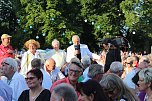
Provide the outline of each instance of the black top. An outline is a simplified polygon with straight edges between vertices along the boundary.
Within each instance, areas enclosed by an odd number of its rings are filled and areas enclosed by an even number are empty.
[[[49,90],[45,89],[39,94],[39,95],[36,99],[35,101],[50,101],[51,94]],[[30,101],[29,96],[29,90],[24,90],[20,96],[18,100],[19,101]]]
[[[106,73],[108,71],[112,62],[116,61],[120,61],[121,63],[121,60],[120,49],[118,48],[114,49],[109,49],[109,51],[106,55],[106,58],[104,70]]]

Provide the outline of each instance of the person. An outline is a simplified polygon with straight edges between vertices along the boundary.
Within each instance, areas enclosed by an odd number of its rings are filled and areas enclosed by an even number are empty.
[[[56,63],[56,67],[62,71],[62,66],[63,68],[65,64],[66,66],[66,52],[63,50],[59,49],[60,45],[60,42],[56,39],[55,38],[52,42],[52,45],[53,49],[47,52],[45,56],[45,59],[49,59],[50,58],[54,59]]]
[[[134,57],[133,55],[133,67],[134,67],[138,68],[139,62],[139,58],[136,54]]]
[[[0,65],[1,63],[2,62],[4,58],[10,57],[14,58],[14,53],[13,55],[14,51],[11,45],[10,44],[10,40],[12,36],[11,36],[7,34],[3,34],[1,37],[1,40],[2,42],[0,46]]]
[[[31,61],[35,58],[42,58],[41,54],[37,51],[36,50],[41,47],[40,46],[39,42],[34,40],[35,39],[31,39],[27,41],[26,41],[24,45],[26,49],[27,47],[28,51],[24,53],[21,61],[21,67],[20,74],[21,74],[25,77],[27,72],[32,69],[31,65]]]
[[[82,66],[83,64],[84,69],[82,77],[84,79],[88,78],[88,75],[89,67],[91,64],[91,60],[89,56],[87,55],[85,56],[81,59]]]
[[[17,61],[18,65],[18,72],[20,72],[21,68],[21,62],[18,58],[14,59]]]
[[[81,75],[83,71],[82,63],[79,61],[78,60],[80,59],[74,58],[72,59],[70,60],[72,60],[68,66],[68,77],[65,78],[57,81],[53,84],[50,90],[52,93],[52,89],[57,85],[63,83],[67,83],[73,86],[75,90],[76,91],[78,96],[79,96],[79,92],[77,91],[76,86],[78,84],[78,80]]]
[[[139,73],[142,69],[150,67],[149,66],[149,62],[147,61],[141,61],[138,66],[137,70],[139,70],[137,72],[132,79],[133,83],[138,86],[140,85],[138,85],[139,77]]]
[[[139,59],[138,61],[139,58],[137,56],[133,56],[133,62],[132,66],[133,66],[131,71],[127,74],[126,75],[124,79],[123,80],[123,81],[128,87],[132,89],[133,92],[134,90],[136,94],[137,91],[136,90],[136,85],[137,84],[133,83],[132,79],[136,74],[139,70],[139,68],[137,68],[139,64],[138,63]]]
[[[56,67],[56,63],[54,59],[50,58],[51,59],[47,59],[44,66],[46,67],[44,67],[49,74],[51,78],[52,84],[56,81],[62,79],[66,77],[62,74],[62,72],[57,68]]]
[[[72,35],[72,39],[73,45],[72,45],[67,48],[67,53],[66,62],[69,63],[72,58],[76,57],[80,60],[85,56],[87,55],[91,58],[95,60],[99,60],[100,59],[100,55],[99,57],[98,55],[91,52],[90,51],[88,48],[88,46],[84,44],[80,44],[80,39],[78,35],[74,35],[73,37]]]
[[[3,83],[5,83],[11,87],[13,92],[12,101],[17,101],[19,97],[22,92],[23,91],[27,89],[28,89],[26,82],[23,76],[19,74],[17,70],[18,70],[18,65],[16,60],[10,57],[3,59],[2,64],[1,62],[2,68],[1,66],[2,70],[2,75],[6,77],[6,78],[1,79],[5,82]]]
[[[47,71],[45,71],[43,67],[44,67],[42,62],[41,59],[35,58],[31,61],[32,70],[33,68],[40,69],[43,74],[43,76],[42,87],[46,89],[50,89],[50,88],[52,85],[51,78],[49,74],[48,75]]]
[[[118,75],[112,73],[108,73],[103,76],[101,82],[100,80],[100,85],[101,85],[104,91],[104,92],[108,94],[109,98],[111,98],[112,101],[139,101],[138,97],[134,94],[132,93],[130,89],[126,86]]]
[[[122,76],[124,69],[122,63],[118,61],[116,61],[112,62],[112,64],[110,65],[110,69],[108,71],[109,73],[113,73],[119,76],[120,78]]]
[[[90,79],[94,80],[98,82],[101,80],[104,73],[104,67],[102,65],[96,64],[92,64],[89,66],[88,77],[81,82],[85,82]]]
[[[143,101],[146,94],[145,91],[140,91],[138,90],[139,84],[138,85],[139,77],[139,73],[142,69],[147,68],[149,68],[149,59],[148,61],[146,57],[145,59],[142,59],[139,64],[137,70],[138,68],[138,71],[132,79],[133,82],[136,86],[136,91],[140,100]]]
[[[112,62],[116,61],[120,61],[121,62],[120,48],[119,47],[117,44],[116,40],[114,39],[108,39],[107,41],[103,42],[103,46],[105,44],[104,48],[106,48],[105,51],[106,49],[106,54],[104,68],[104,72],[107,72],[109,69]]]
[[[122,79],[124,79],[128,73],[132,71],[134,69],[133,64],[133,59],[134,61],[133,57],[127,57],[126,61],[125,62],[125,66],[124,73],[122,75]]]
[[[146,95],[147,96],[145,96],[143,101],[152,101],[152,68],[144,68],[146,69],[142,69],[139,73],[139,77],[138,86],[139,84],[138,89],[141,91],[145,91]]]
[[[0,95],[4,100],[5,101],[12,101],[12,94],[13,96],[12,88],[10,87],[1,80],[0,81]],[[0,99],[0,101],[1,101],[1,100]]]
[[[102,39],[102,40],[99,45],[100,45],[101,51],[100,56],[100,60],[97,61],[97,63],[103,66],[105,65],[106,58],[106,54],[107,54],[110,47],[110,38],[106,38]]]
[[[58,85],[52,90],[52,92],[50,101],[79,101],[76,99],[78,99],[77,95],[73,87],[69,84],[65,83],[62,83]]]
[[[40,69],[38,69],[34,68],[36,69],[31,69],[31,70],[27,72],[26,82],[27,82],[29,88],[28,90],[24,90],[20,96],[18,100],[19,101],[50,101],[51,94],[49,90],[45,89],[42,87],[43,75]]]
[[[102,88],[99,83],[93,80],[89,80],[85,82],[80,82],[78,85],[78,90],[80,93],[80,97],[79,95],[78,101],[110,101],[108,97],[104,92]]]

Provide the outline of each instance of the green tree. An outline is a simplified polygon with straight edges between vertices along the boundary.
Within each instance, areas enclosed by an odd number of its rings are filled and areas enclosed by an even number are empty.
[[[130,39],[131,43],[133,42],[131,40],[135,39],[134,40],[134,45],[137,49],[138,51],[139,49],[139,47],[141,51],[145,45],[143,45],[149,41],[151,41],[151,37],[150,39],[152,33],[152,29],[151,31],[150,29],[152,25],[152,16],[151,18],[152,14],[152,1],[150,0],[126,0],[121,2],[120,7],[123,12],[125,17],[124,24],[125,26],[129,27],[128,39]],[[133,35],[132,32],[135,31],[136,33],[136,35]],[[146,42],[144,43],[143,42],[142,40],[146,40]],[[140,47],[143,46],[142,48]]]
[[[63,1],[55,0],[49,1],[51,0],[20,0],[22,5],[25,9],[26,14],[21,15],[19,19],[20,19],[21,23],[20,24],[24,32],[25,32],[31,35],[29,36],[35,38],[37,35],[41,36],[47,35],[46,38],[46,42],[49,43],[55,38],[58,38],[61,42],[62,43],[64,48],[68,46],[70,41],[73,34],[77,34],[81,35],[82,40],[82,44],[88,42],[89,45],[93,47],[93,44],[100,40],[101,40],[102,37],[107,36],[111,36],[118,35],[119,33],[120,28],[121,18],[123,18],[119,9],[119,3],[121,2],[115,2],[115,0],[104,1],[98,0],[69,0]],[[89,37],[90,41],[87,41]]]
[[[104,37],[110,37],[118,35],[122,35],[128,34],[126,38],[130,38],[131,36],[128,37],[133,30],[140,36],[147,36],[147,37],[151,36],[151,32],[150,28],[151,24],[151,4],[150,0],[143,0],[145,1],[139,0],[13,0],[14,8],[16,13],[16,19],[17,23],[15,28],[17,32],[16,37],[20,38],[23,44],[27,39],[32,38],[37,39],[41,44],[42,48],[46,48],[44,47],[50,46],[52,39],[57,38],[61,43],[61,48],[67,48],[71,42],[71,36],[75,34],[79,34],[81,38],[81,43],[87,43],[93,51],[95,47],[98,51],[98,47],[97,43]]]
[[[15,16],[15,13],[13,9],[13,5],[11,1],[9,0],[0,0],[0,28],[1,34],[4,33],[10,33],[14,30],[15,18],[14,20]]]

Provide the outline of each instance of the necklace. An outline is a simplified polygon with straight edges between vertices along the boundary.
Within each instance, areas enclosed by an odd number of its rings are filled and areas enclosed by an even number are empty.
[[[35,96],[31,96],[32,101],[35,101],[40,94],[43,90],[43,88],[42,88],[39,93],[38,92]],[[31,89],[30,91],[30,96],[31,94]]]

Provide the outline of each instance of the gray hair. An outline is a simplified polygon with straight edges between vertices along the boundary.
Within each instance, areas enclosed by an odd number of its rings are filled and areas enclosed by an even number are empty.
[[[133,94],[129,89],[123,82],[119,76],[115,74],[111,73],[107,73],[109,74],[106,74],[103,76],[101,82],[100,80],[100,84],[103,88],[103,89],[107,90],[112,91],[116,89],[117,89],[118,93],[118,99],[119,97],[123,97],[127,98],[128,101],[139,101],[137,100],[138,98],[134,95]]]
[[[118,73],[119,71],[123,71],[124,68],[123,67],[122,63],[118,61],[115,61],[111,63],[110,68],[109,70],[113,73]]]
[[[4,60],[2,61],[10,65],[10,67],[13,67],[13,71],[16,72],[18,69],[18,64],[16,60],[10,57],[6,58],[4,58]]]
[[[52,45],[53,47],[56,42],[59,46],[60,42],[56,39],[55,38],[52,42]]]
[[[54,95],[55,101],[57,101],[61,100],[62,97],[64,100],[65,101],[77,101],[78,97],[77,99],[77,95],[73,87],[69,84],[65,83],[62,83],[58,85],[53,89],[52,93],[53,91],[55,95],[55,97]]]
[[[81,62],[85,68],[89,66],[91,64],[91,60],[89,56],[88,55],[84,56],[81,60]]]
[[[104,67],[101,65],[97,64],[93,64],[89,66],[88,76],[91,78],[92,78],[96,77],[94,76],[101,73],[103,74],[104,72]]]
[[[31,61],[31,65],[33,69],[34,68],[41,69],[42,68],[42,64],[41,59],[35,58]]]
[[[84,68],[82,64],[78,58],[77,57],[73,57],[75,58],[72,58],[68,66],[68,68],[69,70],[72,64],[73,66],[73,64],[77,66],[83,71],[83,67]]]
[[[80,42],[80,39],[78,35],[73,35],[72,38],[72,42],[74,39],[75,38],[79,39]]]
[[[143,79],[145,83],[151,82],[152,80],[152,68],[146,68],[142,69],[139,73],[139,77]]]

